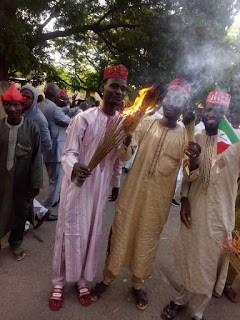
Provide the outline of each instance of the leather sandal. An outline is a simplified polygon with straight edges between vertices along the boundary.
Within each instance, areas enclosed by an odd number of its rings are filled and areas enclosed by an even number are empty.
[[[49,308],[53,311],[59,311],[62,307],[64,302],[63,291],[63,287],[59,286],[54,286],[50,296],[49,299]]]

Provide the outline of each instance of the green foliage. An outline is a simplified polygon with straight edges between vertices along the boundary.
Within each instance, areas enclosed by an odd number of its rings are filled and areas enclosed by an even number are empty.
[[[208,89],[217,85],[229,89],[231,85],[231,80],[239,63],[238,59],[240,47],[239,41],[233,41],[226,36],[227,32],[233,21],[233,10],[239,10],[238,1],[230,0],[165,0],[106,0],[104,5],[97,0],[57,0],[53,1],[41,0],[1,0],[0,5],[0,37],[0,78],[4,79],[17,71],[25,75],[46,72],[48,80],[56,81],[62,86],[73,90],[86,89],[90,91],[97,91],[100,85],[102,72],[105,66],[111,63],[124,63],[129,69],[129,82],[131,88],[138,87],[162,81],[166,82],[176,75],[185,76],[192,84],[194,89],[193,102],[199,100]],[[52,51],[57,51],[61,53],[61,61],[56,64],[53,60]]]

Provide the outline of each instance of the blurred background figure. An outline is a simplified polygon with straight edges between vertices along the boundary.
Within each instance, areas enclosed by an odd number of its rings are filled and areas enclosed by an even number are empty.
[[[62,111],[71,118],[75,116],[78,113],[82,111],[79,106],[71,107],[70,100],[70,99],[67,93],[64,89],[61,89],[59,92],[57,101],[56,102],[57,106],[61,108]]]
[[[43,170],[42,163],[40,133],[37,126],[34,122],[23,117],[23,106],[24,98],[14,85],[11,85],[1,97],[4,109],[7,116],[0,121],[0,175],[1,179],[0,190],[0,239],[10,231],[9,242],[10,249],[17,260],[22,260],[25,256],[25,252],[22,247],[22,243],[24,235],[26,220],[31,220],[33,209],[33,198],[37,196],[42,185]]]
[[[63,149],[65,140],[65,131],[70,122],[70,117],[64,113],[62,109],[57,106],[59,99],[59,94],[60,90],[58,86],[54,83],[47,83],[44,89],[45,100],[39,103],[39,107],[45,116],[48,122],[49,127],[52,140],[52,150],[48,152],[44,159],[48,174],[49,180],[49,192],[47,197],[43,205],[48,209],[57,205],[59,201],[60,195],[61,184],[63,173],[61,165],[61,158],[63,153]],[[57,216],[54,214],[50,214],[47,220],[56,220]]]
[[[48,126],[48,122],[46,118],[39,108],[37,103],[40,96],[40,102],[44,99],[42,95],[38,95],[37,89],[30,85],[26,85],[21,88],[21,93],[24,98],[23,106],[24,108],[24,112],[23,114],[25,118],[35,122],[39,129],[41,140],[41,150],[43,158],[47,157],[48,152],[51,152],[52,148],[52,141],[49,128]],[[33,204],[34,210],[33,221],[31,221],[35,226],[36,228],[40,226],[44,220],[50,215],[50,211],[46,208],[38,201],[34,198]],[[35,225],[35,219],[36,218],[37,222]]]

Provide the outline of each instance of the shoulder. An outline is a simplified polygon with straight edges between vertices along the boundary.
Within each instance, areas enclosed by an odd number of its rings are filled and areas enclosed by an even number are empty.
[[[83,118],[88,119],[93,119],[91,118],[96,117],[101,113],[102,113],[99,108],[95,107],[91,107],[93,108],[90,108],[85,111],[79,113],[78,115],[81,115]]]
[[[53,104],[52,109],[53,107],[54,112],[60,113],[65,115],[65,114],[62,108],[57,106],[56,104]]]
[[[177,123],[176,127],[176,131],[183,133],[187,132],[186,127],[182,124],[184,123],[180,122],[178,123]]]
[[[43,102],[43,105],[50,107],[57,107],[55,103],[50,100],[46,98]]]
[[[78,122],[81,121],[88,123],[94,122],[98,117],[101,117],[102,112],[96,107],[92,107],[94,108],[89,108],[88,110],[78,113],[74,118],[74,120]]]
[[[43,113],[39,110],[38,109],[33,119],[36,120],[39,124],[46,125],[44,124],[48,125],[48,124],[47,120]]]
[[[145,118],[140,122],[139,127],[139,129],[143,131],[148,130],[154,123],[158,123],[158,119],[155,119]]]
[[[53,102],[51,100],[45,99],[44,102],[43,106],[45,107],[41,110],[44,110],[48,112],[54,113],[54,112],[58,111],[59,108],[61,111],[61,108],[60,108]]]
[[[23,129],[25,129],[27,131],[32,132],[34,135],[34,133],[39,134],[39,127],[37,123],[33,120],[28,119],[24,118],[23,127],[22,125]]]

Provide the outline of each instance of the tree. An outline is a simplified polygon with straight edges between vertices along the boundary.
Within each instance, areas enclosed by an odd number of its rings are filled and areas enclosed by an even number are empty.
[[[5,32],[0,32],[0,78],[4,79],[16,71],[20,71],[25,75],[32,71],[46,71],[49,80],[57,80],[61,85],[79,89],[98,90],[103,69],[108,63],[124,63],[129,69],[129,83],[133,88],[161,81],[168,81],[177,74],[186,77],[194,87],[194,101],[200,98],[205,90],[216,85],[224,85],[228,87],[228,80],[233,63],[239,52],[238,46],[233,47],[225,36],[233,20],[233,10],[238,10],[239,2],[232,0],[135,0],[108,0],[104,1],[92,0],[57,0],[53,1],[41,0],[0,0],[0,28]],[[54,67],[50,57],[50,50],[56,50],[61,53],[63,63],[61,67]]]
[[[232,65],[237,53],[233,51],[226,37],[227,31],[233,20],[233,11],[237,9],[237,3],[232,0],[200,0],[180,0],[176,1],[152,1],[138,9],[116,12],[112,11],[112,19],[115,20],[122,13],[126,19],[139,25],[131,31],[125,29],[117,30],[108,30],[104,35],[88,37],[79,39],[64,38],[55,42],[57,49],[62,53],[64,62],[68,61],[68,69],[74,83],[81,86],[96,85],[95,90],[98,88],[102,69],[109,63],[123,62],[130,70],[129,84],[136,87],[162,81],[169,81],[173,76],[178,75],[186,77],[194,87],[194,100],[198,100],[206,90],[216,85],[229,87],[229,77]],[[123,1],[122,5],[127,7],[127,2]]]
[[[103,4],[96,0],[57,0],[53,1],[43,0],[1,0],[0,5],[0,59],[1,63],[0,68],[0,79],[6,79],[8,75],[17,71],[28,72],[41,62],[47,62],[49,58],[48,53],[46,49],[49,45],[49,41],[55,39],[68,37],[74,40],[78,41],[79,39],[93,36],[104,37],[104,34],[111,30],[117,31],[123,29],[131,30],[137,27],[137,23],[132,23],[124,18],[124,12],[126,12],[126,8],[131,11],[144,5],[149,5],[150,1],[107,1]],[[47,32],[47,27],[50,22],[54,22],[54,30]],[[117,17],[115,13],[113,18],[113,12],[119,12]]]

